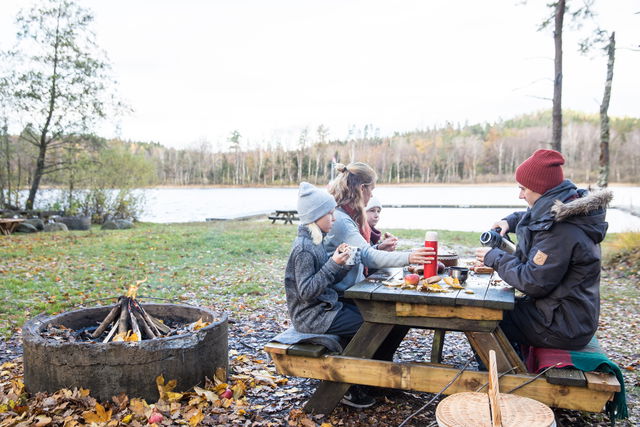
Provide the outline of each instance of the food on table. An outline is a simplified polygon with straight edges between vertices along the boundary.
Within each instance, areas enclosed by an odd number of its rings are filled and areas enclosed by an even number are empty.
[[[391,287],[400,287],[404,285],[405,284],[404,281],[396,279],[392,280],[386,280],[382,282],[383,285]]]
[[[404,276],[404,280],[405,284],[410,285],[417,285],[420,279],[420,277],[419,275],[414,273],[411,273]]]
[[[418,290],[425,290],[425,289],[430,292],[439,292],[443,293],[450,292],[446,289],[441,287],[439,284],[435,283],[430,283],[432,284],[428,284],[425,286],[418,287]]]
[[[448,277],[444,277],[443,280],[446,284],[456,289],[461,289],[465,288],[460,284],[460,282],[458,278]]]
[[[438,261],[442,262],[446,267],[456,266],[458,265],[459,257],[457,253],[452,251],[439,251],[438,254]]]
[[[407,269],[410,273],[414,273],[419,275],[423,275],[424,271],[424,265],[409,265],[407,268]]]
[[[427,284],[431,284],[438,283],[441,279],[441,277],[437,275],[424,279]]]
[[[493,268],[482,265],[477,265],[473,267],[472,266],[473,271],[477,274],[489,274],[493,273],[494,269]]]

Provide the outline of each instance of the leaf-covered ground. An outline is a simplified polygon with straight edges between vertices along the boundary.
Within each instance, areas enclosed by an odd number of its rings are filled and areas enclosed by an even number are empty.
[[[373,408],[358,410],[340,405],[331,415],[310,417],[299,411],[315,388],[317,381],[279,376],[262,348],[271,338],[289,326],[282,286],[282,278],[289,247],[295,233],[295,227],[258,222],[231,222],[211,224],[162,225],[140,224],[135,230],[108,232],[96,230],[63,234],[44,234],[4,238],[0,254],[1,297],[0,328],[6,338],[0,342],[0,425],[80,425],[93,422],[97,425],[148,425],[151,420],[158,425],[261,425],[340,426],[397,425],[432,398],[432,394],[371,389],[378,402]],[[157,402],[145,402],[133,396],[118,396],[108,402],[96,402],[88,390],[61,390],[53,394],[27,394],[22,383],[20,328],[24,320],[42,311],[50,313],[111,302],[108,298],[119,295],[130,283],[147,277],[146,296],[201,305],[229,313],[230,375],[226,384],[212,376],[211,381],[202,388],[183,393],[174,393],[170,378],[159,380],[151,372],[148,379],[157,383],[163,397]],[[603,272],[601,325],[598,337],[609,356],[623,368],[627,385],[630,419],[618,425],[639,425],[638,415],[640,355],[638,325],[640,306],[638,283],[640,276],[634,264],[626,265],[620,262]],[[432,335],[430,331],[413,330],[395,355],[398,360],[428,360]],[[472,354],[464,335],[448,332],[443,355],[444,362],[460,367]],[[606,415],[563,410],[556,410],[558,425],[609,425]],[[477,233],[450,233],[441,239],[462,254],[468,253],[477,240]],[[408,424],[422,427],[433,423],[436,401]],[[406,247],[418,244],[422,231],[398,231]]]

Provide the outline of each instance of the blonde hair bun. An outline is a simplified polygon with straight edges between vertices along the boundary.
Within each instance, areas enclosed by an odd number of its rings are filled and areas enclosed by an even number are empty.
[[[335,165],[335,169],[339,172],[343,173],[347,171],[347,166],[341,163],[336,163]]]

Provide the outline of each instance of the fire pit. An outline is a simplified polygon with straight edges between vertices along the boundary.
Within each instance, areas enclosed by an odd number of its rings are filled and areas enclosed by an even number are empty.
[[[28,392],[54,392],[62,388],[82,387],[90,390],[92,395],[99,400],[105,401],[122,392],[132,397],[140,397],[153,403],[159,398],[155,380],[158,375],[163,375],[166,380],[177,380],[176,391],[186,391],[194,386],[203,384],[205,377],[212,378],[216,372],[226,378],[228,370],[228,333],[227,316],[199,307],[174,304],[143,304],[143,309],[155,318],[187,323],[192,323],[201,320],[210,324],[198,330],[180,335],[150,339],[134,342],[65,342],[43,337],[42,331],[51,325],[59,325],[76,330],[99,324],[112,310],[114,306],[107,306],[75,310],[51,317],[37,317],[27,322],[23,328],[24,382]]]

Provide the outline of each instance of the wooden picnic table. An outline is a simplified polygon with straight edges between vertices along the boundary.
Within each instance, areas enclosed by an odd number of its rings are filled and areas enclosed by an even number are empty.
[[[515,303],[514,290],[496,276],[473,274],[468,278],[464,288],[443,293],[417,291],[386,286],[382,282],[387,276],[374,275],[348,289],[344,297],[354,299],[365,321],[341,354],[310,355],[299,352],[301,347],[297,345],[287,346],[272,342],[266,347],[280,372],[289,375],[323,380],[305,406],[306,412],[330,414],[351,385],[355,384],[438,393],[458,374],[459,368],[441,364],[441,354],[444,343],[445,331],[460,331],[465,334],[471,346],[488,367],[489,351],[494,349],[497,357],[498,371],[502,373],[511,370],[512,374],[505,375],[500,379],[501,387],[508,391],[529,381],[526,386],[513,393],[540,401],[550,406],[600,412],[616,390],[616,386],[578,387],[550,383],[544,378],[532,378],[499,326],[504,310],[512,310]],[[373,357],[386,340],[387,357],[395,351],[410,328],[434,329],[435,333],[429,362],[395,362]],[[474,391],[488,381],[486,372],[466,371],[444,392],[450,394],[465,391]]]
[[[5,235],[10,235],[20,223],[25,220],[21,218],[0,218],[0,234]]]
[[[276,210],[274,214],[270,215],[268,218],[272,220],[272,224],[279,220],[284,221],[284,224],[293,224],[293,220],[294,221],[300,220],[297,216],[297,210]]]

